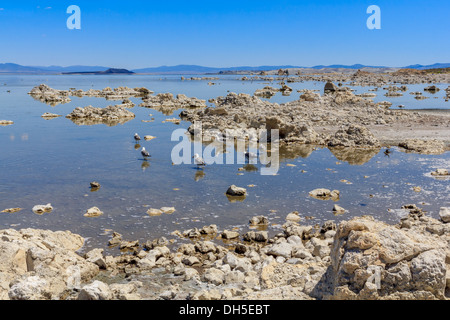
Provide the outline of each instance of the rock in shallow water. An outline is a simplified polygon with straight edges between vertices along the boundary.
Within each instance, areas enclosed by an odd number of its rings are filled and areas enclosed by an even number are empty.
[[[44,213],[48,213],[52,212],[53,208],[50,203],[46,205],[37,205],[32,208],[32,211],[37,214],[42,215]]]
[[[231,185],[228,189],[226,193],[227,195],[240,197],[248,195],[247,194],[247,190],[244,188],[238,187],[234,185]]]
[[[447,169],[437,169],[433,172],[431,172],[431,175],[434,176],[449,176],[449,173]]]
[[[347,211],[344,208],[336,204],[335,204],[332,210],[334,214],[343,214]]]
[[[173,207],[161,207],[160,209],[163,213],[167,214],[171,214],[175,212],[177,210]]]
[[[330,191],[329,189],[321,188],[317,188],[319,189],[315,189],[309,192],[309,195],[314,198],[321,200],[331,200],[335,201],[339,200],[340,193],[338,190],[334,190]]]
[[[90,106],[83,108],[79,107],[75,108],[70,114],[66,116],[77,124],[81,125],[86,124],[84,125],[100,124],[102,123],[114,125],[120,123],[126,122],[127,120],[135,118],[135,114],[125,108],[117,106],[108,106],[104,108],[97,108]]]
[[[9,120],[0,120],[0,126],[6,126],[14,124],[14,122]]]
[[[93,207],[89,209],[88,209],[86,213],[83,215],[86,217],[97,217],[103,215],[103,212],[97,207]]]

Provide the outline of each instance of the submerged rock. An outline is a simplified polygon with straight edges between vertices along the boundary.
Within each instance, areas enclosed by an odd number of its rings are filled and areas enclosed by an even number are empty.
[[[41,117],[48,120],[49,119],[58,118],[56,117],[61,117],[61,115],[51,113],[45,112],[47,113],[44,113]]]
[[[150,135],[146,135],[145,137],[144,135],[144,140],[149,141],[150,141],[156,138],[156,137]]]
[[[177,210],[173,207],[161,207],[160,209],[163,213],[167,214],[171,214],[175,212]]]
[[[3,213],[15,213],[20,211],[24,209],[21,208],[10,208],[6,209],[0,212]]]
[[[163,214],[163,211],[160,209],[151,208],[147,210],[147,214],[151,216],[159,216]]]

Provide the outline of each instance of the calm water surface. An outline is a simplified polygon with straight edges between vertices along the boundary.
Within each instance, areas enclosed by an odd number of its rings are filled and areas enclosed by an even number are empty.
[[[405,212],[399,209],[404,204],[415,203],[436,218],[440,207],[450,205],[450,180],[433,178],[429,173],[437,168],[450,168],[450,154],[431,156],[404,153],[395,148],[389,158],[382,152],[348,157],[321,147],[314,151],[310,146],[283,153],[278,174],[273,176],[260,176],[259,166],[242,171],[237,170],[243,165],[211,165],[200,171],[191,165],[172,166],[171,151],[178,142],[171,142],[171,135],[174,129],[189,127],[190,123],[183,122],[179,125],[162,122],[168,118],[178,117],[180,109],[168,114],[137,106],[129,110],[137,115],[133,120],[111,127],[105,125],[79,126],[64,117],[48,120],[41,117],[46,111],[66,116],[76,107],[94,106],[99,107],[120,103],[99,98],[71,98],[73,102],[52,107],[35,100],[27,94],[34,86],[44,83],[55,89],[102,89],[106,87],[146,87],[158,93],[163,92],[181,93],[206,100],[232,92],[252,94],[256,90],[270,83],[262,81],[238,81],[238,76],[225,76],[213,81],[217,85],[207,86],[208,81],[180,81],[180,76],[30,76],[0,75],[0,120],[13,120],[15,125],[0,127],[0,209],[19,207],[25,209],[14,214],[0,213],[0,228],[37,228],[55,230],[69,230],[89,238],[87,247],[105,247],[110,235],[106,230],[118,231],[127,240],[145,240],[167,235],[173,231],[214,224],[221,230],[237,227],[247,231],[247,222],[253,215],[266,215],[271,221],[270,232],[279,232],[287,214],[295,210],[302,216],[314,216],[312,223],[321,223],[327,220],[340,220],[367,214],[390,223],[396,223]],[[402,104],[411,109],[433,108],[448,109],[450,104],[444,101],[442,90],[434,95],[424,92],[430,99],[416,101],[408,91],[423,91],[425,85],[411,85],[402,98],[383,97],[384,90],[373,101],[391,100],[394,106]],[[333,202],[314,199],[308,196],[309,191],[320,187],[341,190],[341,199],[337,203],[349,212],[339,216],[332,215]],[[278,94],[269,100],[280,103],[299,99],[298,89],[323,90],[323,83],[319,82],[288,83],[295,91],[288,97]],[[135,133],[157,136],[154,140],[140,142],[153,155],[147,163],[143,161],[133,139]],[[224,193],[231,184],[247,188],[249,194],[244,201],[230,202]],[[175,213],[152,217],[145,213],[150,208],[159,208],[164,206],[175,207]],[[31,209],[34,205],[51,203],[54,209],[51,213],[36,215]],[[87,208],[98,206],[105,214],[96,218],[87,218],[83,216]],[[96,180],[103,186],[96,192],[91,192],[88,184]],[[357,93],[367,92],[371,87],[354,87]],[[131,98],[136,105],[140,104],[140,99]],[[415,186],[421,187],[421,192],[412,191]],[[448,85],[437,85],[443,90]],[[153,118],[154,122],[141,122]],[[271,86],[280,87],[274,81]]]

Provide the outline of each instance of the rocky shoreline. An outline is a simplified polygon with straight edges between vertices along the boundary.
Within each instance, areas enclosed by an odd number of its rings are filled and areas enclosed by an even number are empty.
[[[68,231],[51,231],[30,229],[16,230],[0,230],[0,300],[203,300],[327,300],[368,299],[445,300],[450,298],[450,208],[441,208],[440,220],[426,216],[416,205],[404,205],[409,212],[396,226],[374,220],[371,216],[358,217],[338,224],[328,220],[321,227],[309,225],[297,212],[288,213],[283,231],[269,239],[267,230],[270,221],[264,216],[253,217],[248,223],[257,229],[241,234],[231,230],[220,230],[214,225],[173,233],[186,241],[177,246],[172,245],[172,241],[165,238],[154,239],[140,245],[138,241],[123,241],[121,234],[113,233],[109,244],[121,248],[121,255],[105,256],[101,247],[83,254],[79,253],[85,239]]]

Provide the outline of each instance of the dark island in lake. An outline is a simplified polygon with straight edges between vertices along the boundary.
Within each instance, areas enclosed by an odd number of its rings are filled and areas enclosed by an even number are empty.
[[[135,73],[126,69],[121,69],[111,68],[104,71],[100,71],[78,72],[66,72],[61,74],[70,75],[74,75],[78,74],[83,75],[102,75],[121,74],[133,74]]]

